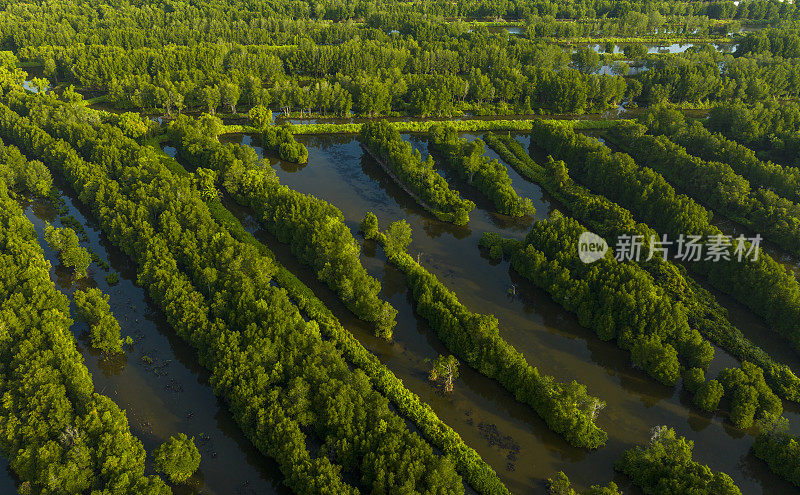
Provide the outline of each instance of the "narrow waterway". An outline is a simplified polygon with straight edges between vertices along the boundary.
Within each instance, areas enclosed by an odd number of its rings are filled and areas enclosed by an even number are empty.
[[[518,403],[498,384],[464,367],[453,394],[444,396],[426,380],[428,361],[447,352],[427,324],[416,317],[403,275],[386,263],[382,251],[370,242],[364,244],[362,261],[369,272],[383,283],[383,294],[399,311],[393,344],[373,338],[369,329],[346,311],[329,290],[316,281],[312,272],[295,261],[287,248],[257,226],[249,211],[228,202],[228,207],[294,272],[329,305],[345,325],[367,346],[495,468],[514,493],[544,492],[544,479],[561,469],[580,485],[608,481],[614,477],[613,465],[626,448],[648,441],[651,427],[666,423],[695,442],[695,459],[730,474],[745,493],[792,493],[790,485],[770,473],[765,465],[748,454],[752,437],[725,424],[725,415],[704,416],[690,407],[691,397],[680,390],[662,386],[631,366],[629,354],[597,338],[545,294],[511,272],[507,262],[489,262],[476,245],[485,230],[520,239],[534,220],[544,218],[558,205],[538,187],[508,169],[517,192],[534,200],[537,210],[536,218],[516,219],[493,213],[491,206],[479,194],[442,170],[452,185],[478,204],[467,227],[457,227],[437,221],[425,212],[382,171],[351,136],[321,135],[297,137],[309,148],[309,163],[301,166],[269,159],[284,185],[327,200],[342,210],[348,225],[354,233],[367,210],[376,213],[383,229],[392,221],[406,219],[413,227],[414,239],[408,251],[458,295],[459,299],[473,311],[495,314],[500,321],[502,335],[543,372],[562,380],[577,379],[608,404],[597,423],[610,434],[607,447],[591,452],[572,448],[550,431],[531,409]],[[737,363],[719,349],[710,374]],[[428,144],[422,137],[403,136],[426,156]],[[224,139],[252,145],[250,136],[232,135]],[[800,424],[795,411],[787,413],[795,432]],[[527,136],[518,137],[527,146]],[[498,158],[488,149],[487,156]]]
[[[711,286],[704,277],[695,275],[695,279],[706,289],[714,295],[716,299],[728,312],[730,321],[740,329],[745,336],[764,350],[778,362],[788,365],[796,373],[800,372],[800,356],[786,340],[776,335],[763,320],[729,295],[725,294]],[[787,253],[777,246],[762,238],[760,248],[796,276],[800,275],[800,261],[794,256]],[[747,237],[754,237],[756,232],[721,215],[714,213],[711,222],[725,234],[735,238],[741,234]],[[521,135],[516,138],[530,152],[532,157],[541,163],[546,157],[546,153],[535,144],[531,144],[530,137]],[[605,145],[606,141],[595,132],[585,132],[585,134],[595,137]],[[800,405],[792,405],[789,409],[794,409]],[[676,188],[678,192],[683,192]]]
[[[6,458],[0,456],[0,493],[15,493],[17,489],[16,486],[16,478],[12,471]]]
[[[800,276],[800,258],[793,254],[788,252],[782,247],[768,239],[760,232],[731,219],[701,202],[696,196],[670,182],[677,192],[689,197],[712,213],[711,223],[717,227],[726,235],[735,238],[741,234],[748,238],[755,238],[756,234],[760,236],[759,247],[776,261],[781,264],[796,277]],[[619,147],[612,145],[601,138],[602,132],[592,131],[582,132],[596,138],[614,151],[622,151]],[[760,187],[751,183],[750,189],[754,192]]]
[[[59,290],[71,296],[76,289],[96,287],[110,296],[109,304],[122,329],[122,334],[133,337],[133,346],[126,346],[125,357],[104,359],[89,345],[87,324],[76,318],[74,305],[71,312],[76,322],[72,328],[97,391],[108,396],[126,411],[131,430],[141,441],[149,454],[170,436],[182,433],[194,438],[202,457],[200,469],[186,484],[172,487],[175,494],[239,495],[282,494],[292,493],[282,485],[282,476],[276,464],[256,450],[236,425],[225,404],[217,399],[207,381],[208,374],[198,363],[196,353],[177,336],[156,306],[136,283],[135,268],[130,260],[109,243],[86,211],[71,201],[71,189],[60,188],[61,195],[65,200],[69,215],[75,217],[88,237],[88,242],[81,242],[82,246],[91,248],[101,259],[109,263],[110,269],[106,271],[93,262],[86,278],[78,280],[63,266],[44,240],[43,232],[47,221],[57,228],[63,226],[58,214],[50,205],[40,201],[30,201],[25,206],[26,215],[33,223],[46,256],[51,263],[51,276]],[[119,283],[112,285],[105,279],[108,274],[118,274]],[[13,493],[16,489],[4,490],[0,480],[0,493]]]

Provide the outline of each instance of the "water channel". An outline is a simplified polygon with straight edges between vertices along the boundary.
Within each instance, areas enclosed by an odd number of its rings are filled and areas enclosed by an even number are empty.
[[[74,216],[87,235],[89,242],[82,242],[110,265],[108,273],[93,263],[86,278],[77,280],[60,262],[44,241],[44,228],[47,221],[57,228],[63,226],[55,209],[48,203],[33,200],[24,205],[26,215],[34,225],[40,242],[51,265],[51,277],[60,291],[70,296],[76,289],[96,287],[109,295],[111,310],[120,323],[123,335],[131,336],[134,341],[122,358],[104,359],[89,346],[87,324],[76,318],[74,305],[71,311],[75,323],[72,328],[87,367],[92,375],[96,391],[108,396],[126,411],[131,430],[141,441],[149,454],[170,436],[183,433],[194,437],[202,458],[199,470],[186,484],[172,487],[175,494],[238,495],[284,495],[292,493],[281,485],[282,477],[275,463],[257,451],[237,426],[224,403],[218,400],[207,381],[208,373],[198,364],[197,355],[173,330],[142,288],[137,285],[135,268],[128,258],[108,242],[88,212],[71,201],[72,191],[61,184],[59,190],[66,203],[68,214]],[[13,477],[4,477],[5,460],[0,475],[0,493],[12,493],[16,491],[12,483],[6,491],[5,484]],[[119,276],[119,282],[111,286],[105,277],[113,272]]]
[[[544,492],[544,479],[562,468],[580,486],[614,478],[613,465],[625,449],[648,440],[651,427],[665,423],[695,442],[695,459],[730,474],[745,493],[792,493],[791,486],[769,472],[749,451],[754,431],[740,432],[725,422],[725,413],[709,417],[692,409],[689,394],[659,385],[629,364],[629,355],[611,343],[601,341],[543,293],[509,271],[507,262],[491,263],[477,248],[477,240],[485,230],[516,238],[524,236],[532,221],[546,217],[558,205],[537,186],[509,170],[514,187],[537,204],[536,218],[514,219],[493,213],[490,205],[474,190],[442,170],[449,183],[478,204],[467,227],[456,227],[434,220],[383,173],[352,136],[319,135],[298,137],[309,149],[309,164],[296,165],[269,158],[284,185],[324,199],[341,209],[353,232],[366,211],[374,211],[383,227],[393,220],[407,219],[415,232],[409,252],[446,284],[471,310],[497,315],[503,336],[545,373],[562,380],[576,379],[608,403],[598,422],[610,435],[607,447],[591,452],[572,448],[546,428],[531,409],[521,405],[495,383],[465,368],[453,394],[444,396],[426,381],[427,361],[446,352],[433,331],[415,315],[404,277],[386,262],[380,248],[366,242],[362,260],[369,272],[383,283],[383,294],[399,311],[393,344],[374,339],[369,329],[349,314],[329,291],[315,280],[311,272],[294,261],[287,248],[260,229],[248,210],[228,204],[244,224],[275,251],[281,261],[317,292],[352,332],[426,402],[496,469],[513,493]],[[738,321],[757,342],[773,338],[751,315],[741,314]],[[719,349],[708,373],[713,377],[723,368],[737,365],[732,358]],[[428,144],[421,137],[403,136],[426,156]],[[787,412],[794,432],[800,427],[797,408],[791,406]],[[226,140],[252,145],[251,136],[231,135]],[[517,288],[514,297],[508,294],[512,285]],[[527,136],[517,137],[527,147]],[[486,155],[497,158],[490,149]],[[797,358],[788,364],[798,366]],[[465,134],[469,140],[478,136]]]
[[[473,311],[497,315],[503,336],[543,372],[562,380],[576,379],[607,403],[597,423],[610,434],[607,446],[592,452],[573,448],[550,431],[529,407],[522,405],[493,381],[463,366],[453,393],[445,395],[426,380],[430,360],[447,351],[426,323],[416,316],[404,276],[387,263],[381,249],[370,242],[364,243],[362,260],[371,275],[382,281],[383,294],[399,311],[392,344],[375,338],[368,326],[357,320],[307,268],[299,265],[287,248],[258,226],[250,211],[227,200],[226,204],[256,236],[276,253],[280,261],[315,291],[353,333],[493,466],[513,493],[546,493],[546,478],[563,469],[579,487],[616,480],[626,493],[638,493],[623,477],[614,474],[613,465],[625,449],[647,441],[651,427],[665,423],[695,442],[695,460],[730,474],[745,494],[793,494],[793,487],[776,476],[749,452],[754,431],[742,432],[726,423],[726,414],[702,415],[691,406],[691,397],[679,388],[663,387],[630,365],[630,354],[600,340],[542,292],[511,272],[507,262],[491,262],[476,245],[485,230],[521,239],[535,220],[543,218],[560,205],[539,188],[508,168],[515,190],[533,200],[538,210],[534,218],[516,219],[494,213],[492,207],[476,190],[442,170],[450,185],[478,204],[467,227],[457,227],[434,220],[400,189],[362,149],[354,136],[318,135],[297,137],[309,148],[309,163],[300,166],[269,158],[283,185],[325,199],[341,209],[353,232],[367,210],[376,213],[383,229],[393,220],[406,219],[412,226],[415,238],[409,250]],[[202,467],[189,486],[176,489],[175,493],[236,494],[286,493],[274,464],[255,450],[232,421],[225,405],[216,400],[194,353],[175,334],[136,282],[132,264],[108,243],[84,210],[72,203],[70,190],[61,188],[71,215],[75,216],[88,234],[88,245],[120,275],[119,285],[108,285],[105,271],[93,265],[86,280],[74,282],[61,267],[53,252],[45,247],[58,288],[69,294],[77,287],[96,286],[111,295],[111,306],[125,333],[136,340],[123,362],[106,362],[88,348],[83,322],[73,326],[97,390],[110,396],[126,411],[133,431],[149,452],[170,435],[183,431],[198,440],[203,456]],[[776,340],[759,319],[733,301],[717,295],[744,334],[794,368],[800,370],[800,359]],[[45,220],[59,226],[58,214],[46,204],[30,202],[25,212],[34,223],[41,240]],[[718,349],[708,374],[712,376],[737,362]],[[793,433],[800,432],[800,408],[785,404]],[[423,136],[404,135],[425,156],[429,152]],[[253,146],[251,136],[229,135],[225,139]],[[0,468],[0,490],[14,479]],[[518,134],[517,139],[528,149],[529,137]],[[489,158],[500,158],[487,148]]]

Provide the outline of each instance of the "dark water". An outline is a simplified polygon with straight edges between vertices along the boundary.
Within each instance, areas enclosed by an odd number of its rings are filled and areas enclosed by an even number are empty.
[[[187,484],[173,489],[175,494],[242,495],[291,493],[281,485],[282,476],[273,462],[258,452],[244,436],[228,412],[226,405],[217,399],[207,381],[208,374],[197,362],[197,354],[176,335],[155,305],[135,282],[135,271],[131,262],[107,241],[93,222],[87,219],[88,212],[76,207],[62,189],[70,214],[77,218],[88,234],[89,242],[81,245],[91,248],[112,266],[109,273],[118,273],[120,280],[116,286],[110,286],[105,279],[107,273],[95,264],[88,269],[88,278],[75,281],[44,242],[43,233],[46,220],[57,227],[63,226],[53,208],[37,201],[26,204],[26,215],[34,224],[46,256],[52,264],[51,275],[59,290],[69,295],[78,288],[97,287],[110,296],[111,309],[121,325],[123,335],[130,335],[134,341],[123,358],[104,360],[89,346],[86,323],[77,320],[72,328],[97,391],[110,397],[126,412],[132,432],[139,438],[149,454],[169,436],[183,433],[193,436],[202,456],[200,468]],[[0,493],[13,493],[14,489],[4,490],[4,480],[0,480]]]
[[[524,27],[520,26],[509,26],[495,25],[491,25],[486,27],[488,32],[494,34],[501,34],[505,32],[510,35],[524,35]],[[469,31],[472,32],[471,28]]]
[[[728,42],[730,43],[685,43],[657,44],[642,43],[647,49],[647,54],[670,54],[683,53],[691,49],[697,49],[706,46],[711,46],[718,51],[725,53],[735,53],[738,47],[738,43]],[[604,44],[595,44],[586,45],[598,53],[607,53]],[[632,43],[624,43],[622,44],[615,44],[612,53],[617,54],[623,53],[624,46]],[[571,50],[573,53],[576,49],[574,47]]]
[[[600,341],[545,294],[510,272],[507,262],[491,263],[476,246],[483,231],[498,232],[507,237],[523,237],[534,219],[514,219],[493,213],[484,199],[441,171],[464,195],[478,204],[468,227],[454,227],[431,218],[381,170],[352,137],[328,135],[298,137],[309,149],[309,164],[298,166],[270,158],[283,184],[326,200],[340,208],[353,232],[367,210],[376,213],[383,229],[393,220],[407,219],[415,234],[409,252],[449,287],[470,310],[497,315],[502,335],[543,372],[562,380],[577,379],[608,404],[597,422],[610,434],[607,446],[593,453],[570,447],[541,421],[531,409],[518,403],[496,383],[464,367],[452,394],[443,397],[426,379],[428,360],[446,352],[433,331],[417,317],[403,275],[386,263],[382,251],[370,242],[365,243],[362,259],[369,272],[383,283],[383,294],[399,311],[393,344],[372,338],[370,329],[359,323],[313,275],[294,261],[287,247],[276,242],[269,234],[259,231],[248,210],[227,203],[248,228],[272,248],[283,263],[315,290],[352,332],[426,402],[498,471],[513,493],[544,493],[544,479],[563,469],[578,485],[610,481],[614,476],[613,465],[625,449],[648,440],[651,427],[665,423],[695,442],[695,459],[730,474],[745,493],[793,493],[790,485],[771,474],[764,464],[750,456],[751,435],[732,428],[725,421],[725,413],[707,417],[690,408],[691,397],[680,390],[662,386],[629,365],[630,355],[610,343]],[[545,218],[557,205],[535,185],[509,170],[512,181],[518,192],[531,198],[537,207],[536,218]],[[719,350],[709,374],[737,363]],[[426,142],[406,135],[406,139],[427,155]],[[800,430],[800,419],[795,411],[787,413],[794,431]],[[249,136],[226,136],[227,140],[251,142]],[[527,136],[518,138],[527,145]],[[513,285],[516,295],[508,295]]]
[[[11,494],[16,492],[16,486],[15,477],[11,470],[7,459],[0,457],[0,493],[7,493]]]
[[[389,122],[424,122],[437,121],[446,122],[450,121],[471,120],[491,121],[500,120],[527,120],[539,118],[557,120],[573,120],[577,119],[588,120],[597,120],[611,118],[602,114],[529,114],[501,115],[483,116],[468,114],[458,117],[410,117],[406,116],[398,117],[351,117],[347,118],[337,117],[287,117],[279,113],[275,113],[275,120],[277,124],[285,124],[289,123],[294,125],[324,123],[322,124],[334,124],[361,123],[377,120],[385,120]],[[619,114],[618,119],[629,118]]]
[[[724,234],[734,238],[743,235],[747,238],[755,238],[756,234],[760,236],[759,247],[776,261],[784,266],[784,268],[793,273],[796,277],[800,277],[800,259],[797,255],[787,252],[784,248],[769,240],[760,232],[730,219],[709,207],[705,208],[713,213],[711,223],[721,230]],[[607,143],[604,139],[600,137],[603,133],[599,131],[583,131],[584,134],[594,137],[615,151],[621,151],[620,147]],[[687,195],[692,198],[700,204],[702,204],[695,195],[691,194],[683,189],[672,184],[678,193]],[[751,189],[754,191],[759,188],[755,185],[751,184]]]

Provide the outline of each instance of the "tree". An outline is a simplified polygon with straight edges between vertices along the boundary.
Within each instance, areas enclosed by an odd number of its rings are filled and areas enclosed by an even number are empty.
[[[73,104],[77,104],[83,100],[83,96],[75,90],[74,85],[70,85],[64,88],[60,96],[61,100]]]
[[[683,384],[685,389],[690,392],[695,392],[702,386],[705,381],[705,376],[703,370],[699,368],[689,368],[684,374]]]
[[[458,370],[459,362],[454,356],[450,355],[446,356],[440,355],[434,360],[432,369],[430,370],[429,377],[430,381],[444,381],[444,388],[445,392],[452,392],[453,388],[453,380],[458,377]]]
[[[635,447],[625,452],[620,460],[616,463],[615,468],[629,476],[634,483],[640,487],[645,494],[666,495],[691,493],[697,495],[741,495],[741,491],[727,474],[713,471],[709,468],[692,460],[693,442],[677,435],[674,430],[665,426],[658,426],[652,429],[652,435],[648,445]]]
[[[710,380],[702,385],[698,388],[694,398],[695,405],[706,412],[712,412],[717,409],[720,400],[724,393],[724,387],[716,380]]]
[[[202,197],[206,200],[218,199],[219,195],[219,192],[216,187],[217,174],[216,171],[210,169],[199,167],[194,174],[194,179]]]
[[[26,190],[31,194],[41,197],[47,197],[52,188],[53,181],[52,176],[48,168],[41,162],[37,160],[30,160],[26,165],[21,172],[22,176],[22,181]]]
[[[43,75],[48,78],[58,82],[57,75],[57,68],[55,60],[51,57],[47,57],[44,61],[43,66]]]
[[[230,82],[224,82],[220,88],[220,95],[222,103],[230,107],[231,114],[236,115],[236,106],[240,98],[240,89],[238,85]]]
[[[91,289],[75,291],[73,297],[79,316],[90,325],[90,340],[93,348],[102,351],[104,355],[123,354],[122,344],[126,342],[131,343],[130,336],[126,339],[121,338],[121,331],[119,323],[110,311],[109,295],[103,294],[99,289],[91,288]]]
[[[198,119],[198,126],[208,137],[216,138],[223,131],[223,123],[221,119],[213,115],[205,113]]]
[[[59,258],[64,266],[73,269],[78,278],[85,276],[86,271],[91,263],[91,256],[86,249],[81,247],[76,233],[71,228],[55,228],[48,224],[45,229],[45,240],[50,247],[52,249],[58,253]]]
[[[605,486],[593,485],[586,491],[581,494],[573,488],[569,479],[566,474],[560,471],[552,478],[548,479],[549,489],[549,495],[621,495],[617,485],[612,482]]]
[[[630,70],[629,64],[623,61],[617,61],[612,64],[611,73],[616,75],[623,76],[627,75]]]
[[[753,443],[753,451],[757,457],[765,461],[772,471],[799,487],[800,487],[800,437],[789,434],[789,423],[787,419],[781,416],[777,416],[767,413],[757,422],[760,432]]]
[[[392,251],[405,251],[410,244],[412,239],[412,233],[410,225],[405,219],[391,223],[386,233],[387,240],[386,241],[387,247]]]
[[[184,433],[180,433],[177,437],[173,436],[156,449],[154,453],[154,466],[156,470],[164,474],[174,483],[182,483],[189,479],[199,467],[201,456],[194,442],[194,437],[188,438]]]
[[[646,46],[642,44],[637,43],[635,44],[628,44],[623,48],[623,52],[627,60],[632,60],[640,58],[647,54],[647,50]]]
[[[30,85],[35,93],[40,94],[45,94],[49,87],[49,81],[45,78],[35,78],[31,78]]]
[[[260,132],[262,132],[269,126],[273,124],[273,115],[271,110],[262,105],[253,106],[248,113],[251,125]]]
[[[600,60],[599,54],[595,50],[590,47],[579,47],[572,56],[572,60],[576,68],[582,72],[587,73],[592,73],[597,70]]]
[[[206,106],[209,112],[214,116],[216,111],[220,104],[220,100],[221,96],[219,87],[215,86],[206,86],[202,91],[202,96],[203,102]]]
[[[378,232],[378,220],[375,214],[371,212],[367,212],[363,220],[360,225],[359,229],[366,239],[373,239]]]
[[[149,122],[136,112],[125,112],[119,116],[118,125],[127,136],[135,139],[139,139],[147,133],[150,127]]]
[[[244,80],[242,91],[242,95],[250,106],[258,104],[267,104],[268,102],[264,101],[264,94],[265,90],[263,88],[261,79],[253,76],[249,76]]]

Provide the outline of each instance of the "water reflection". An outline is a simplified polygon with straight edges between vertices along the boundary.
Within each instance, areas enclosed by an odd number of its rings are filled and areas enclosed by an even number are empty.
[[[726,425],[727,414],[701,415],[691,405],[691,398],[679,388],[663,387],[630,365],[630,354],[600,340],[548,296],[509,270],[508,262],[489,263],[476,245],[485,230],[521,239],[528,227],[500,221],[482,205],[474,210],[468,227],[456,228],[433,218],[397,186],[351,136],[298,136],[309,149],[309,165],[291,173],[278,164],[273,165],[282,183],[299,191],[321,197],[340,208],[353,232],[367,211],[374,211],[383,227],[393,220],[406,219],[412,226],[415,237],[408,251],[458,295],[460,301],[475,311],[494,314],[500,322],[502,335],[545,373],[562,380],[577,379],[609,404],[597,421],[610,435],[607,447],[591,452],[571,448],[544,425],[530,408],[519,403],[493,381],[465,368],[452,396],[444,397],[426,381],[427,361],[446,351],[431,328],[416,316],[403,275],[387,263],[380,247],[365,242],[362,261],[369,273],[383,282],[383,294],[399,311],[394,343],[383,342],[371,335],[371,329],[348,312],[328,288],[318,282],[311,271],[299,265],[288,250],[265,231],[254,230],[256,236],[271,247],[281,261],[316,292],[353,334],[426,402],[498,471],[513,493],[544,492],[543,480],[561,468],[581,486],[613,478],[613,464],[625,450],[648,439],[651,426],[667,423],[696,443],[696,458],[713,469],[728,472],[746,493],[791,493],[789,485],[767,471],[763,464],[746,462],[752,439],[750,432],[741,432]],[[538,220],[559,206],[538,187],[508,169],[516,190],[536,202]],[[419,136],[404,135],[423,155],[427,155],[426,141]],[[711,373],[735,362],[719,351]],[[228,203],[237,216],[253,227],[250,211]],[[796,409],[786,408],[794,432],[800,425]],[[527,135],[515,136],[526,148],[530,141]],[[517,294],[508,296],[513,283]],[[467,139],[476,139],[478,134],[466,134]],[[472,200],[473,192],[461,192]],[[632,492],[620,478],[623,489]]]
[[[40,242],[51,265],[51,274],[59,290],[69,295],[79,288],[97,287],[110,296],[109,303],[122,328],[122,334],[131,336],[135,341],[124,356],[111,359],[104,358],[89,346],[86,323],[76,319],[72,329],[78,340],[78,347],[92,376],[96,390],[108,396],[126,411],[132,433],[140,439],[147,451],[151,452],[170,436],[182,432],[194,437],[203,458],[199,470],[189,483],[173,488],[176,494],[192,494],[227,495],[231,493],[264,494],[288,494],[276,464],[256,450],[234,422],[226,406],[217,399],[208,383],[208,372],[200,367],[195,351],[176,335],[156,306],[136,283],[136,270],[131,261],[110,244],[94,223],[88,219],[89,212],[73,203],[68,192],[59,181],[61,196],[65,198],[69,214],[76,218],[88,236],[88,246],[103,260],[109,261],[110,273],[119,274],[119,282],[111,286],[105,278],[107,273],[95,264],[89,267],[87,278],[75,280],[72,272],[65,269],[43,240],[45,222],[62,227],[60,217],[52,207],[42,202],[25,202],[26,216],[33,222]],[[0,493],[13,493],[2,489],[4,483],[0,479]]]

